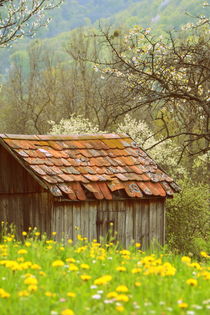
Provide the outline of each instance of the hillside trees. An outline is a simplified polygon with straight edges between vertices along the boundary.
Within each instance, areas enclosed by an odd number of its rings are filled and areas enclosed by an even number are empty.
[[[30,1],[22,0],[1,0],[0,3],[0,47],[4,47],[9,45],[13,41],[24,36],[33,36],[40,27],[48,24],[49,20],[44,16],[44,12],[52,9],[61,4],[62,0],[34,0]]]

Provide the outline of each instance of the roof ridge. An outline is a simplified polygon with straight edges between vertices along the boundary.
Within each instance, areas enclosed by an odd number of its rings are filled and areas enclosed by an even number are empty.
[[[13,134],[0,134],[0,138],[5,139],[9,138],[7,139],[32,140],[67,140],[69,141],[77,139],[81,140],[85,140],[110,139],[116,139],[131,138],[126,134],[104,133],[100,133],[98,134],[79,134],[59,135],[33,135]]]

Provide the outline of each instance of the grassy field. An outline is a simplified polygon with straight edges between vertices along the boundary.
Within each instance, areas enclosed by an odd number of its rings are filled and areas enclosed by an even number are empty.
[[[207,254],[202,251],[199,263],[187,256],[183,257],[161,252],[155,254],[142,252],[140,248],[140,244],[136,244],[128,250],[118,249],[112,243],[101,245],[96,242],[88,243],[85,238],[78,236],[78,242],[75,246],[70,239],[66,245],[54,241],[55,232],[51,240],[47,240],[45,236],[40,237],[39,232],[34,231],[30,233],[23,232],[23,242],[16,241],[13,235],[8,234],[3,237],[0,246],[0,315],[24,315],[39,314],[62,315],[105,314],[109,315],[121,313],[126,314],[158,314],[162,315],[171,314],[210,314],[210,261]]]

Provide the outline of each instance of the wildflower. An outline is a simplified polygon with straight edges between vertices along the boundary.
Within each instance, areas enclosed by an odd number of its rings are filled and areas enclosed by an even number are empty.
[[[31,269],[36,270],[40,270],[42,268],[37,264],[32,264],[31,267]]]
[[[5,289],[0,288],[0,298],[9,298],[10,296],[10,294],[4,290]]]
[[[131,271],[131,273],[136,274],[136,273],[140,273],[141,271],[141,269],[139,268],[133,268]]]
[[[34,234],[35,236],[39,236],[40,234],[40,232],[35,232]]]
[[[141,246],[141,243],[135,243],[135,247],[138,248],[142,247]]]
[[[72,271],[77,271],[80,269],[74,264],[70,264],[69,266],[69,270]]]
[[[28,247],[32,246],[31,245],[31,243],[29,242],[25,242],[25,246]]]
[[[181,261],[187,264],[191,263],[191,258],[187,256],[183,256],[181,259]]]
[[[79,234],[78,233],[77,238],[79,241],[83,241],[83,237]]]
[[[54,237],[57,233],[58,232],[52,232],[52,234]]]
[[[139,281],[135,282],[135,286],[137,287],[141,286],[141,282],[137,282]]]
[[[111,299],[115,298],[114,299],[118,296],[117,292],[114,291],[112,292],[107,293],[106,297]]]
[[[93,299],[97,299],[97,300],[101,298],[101,295],[100,294],[96,294],[92,296]]]
[[[112,276],[108,275],[105,275],[95,280],[94,283],[96,285],[102,285],[106,284],[112,280]]]
[[[191,286],[197,286],[198,282],[196,279],[191,278],[187,280],[186,279],[186,283]]]
[[[188,304],[184,302],[180,301],[178,303],[179,308],[184,309],[188,307]]]
[[[61,314],[62,315],[74,315],[74,312],[70,309],[66,309],[62,311]]]
[[[27,232],[23,231],[22,234],[24,236],[28,235],[27,234]]]
[[[72,239],[68,239],[68,244],[72,244],[73,242],[73,240]]]
[[[38,273],[42,276],[46,276],[46,273],[42,271],[41,271]]]
[[[20,249],[17,253],[21,255],[23,254],[27,254],[27,250],[23,249]]]
[[[28,288],[29,292],[33,292],[37,291],[38,288],[37,285],[29,285]]]
[[[38,282],[36,278],[31,276],[29,277],[28,277],[24,280],[24,284],[31,285],[37,285]]]
[[[202,269],[201,268],[200,264],[196,262],[189,264],[189,266],[198,270]]]
[[[82,264],[79,266],[83,269],[90,269],[90,266],[87,264]]]
[[[200,253],[201,257],[208,258],[210,258],[210,257],[205,251],[201,251]]]
[[[64,266],[64,262],[61,260],[57,260],[52,263],[52,267],[59,267]]]
[[[114,308],[119,312],[123,312],[125,310],[123,306],[122,305],[118,305]]]
[[[68,292],[67,295],[68,297],[75,298],[76,297],[76,293],[72,292]]]
[[[68,258],[67,257],[66,262],[71,263],[73,263],[77,261],[73,258]]]
[[[22,290],[24,291],[19,291],[18,294],[18,296],[23,297],[29,296],[31,294],[26,290]]]
[[[120,253],[120,254],[128,256],[131,254],[130,251],[123,249],[125,250],[121,250]]]
[[[124,285],[121,285],[117,287],[116,290],[118,292],[120,292],[124,293],[128,292],[128,288]]]
[[[123,272],[127,270],[124,266],[118,266],[117,268],[116,266],[116,271]]]
[[[130,299],[129,298],[127,295],[123,294],[119,294],[118,296],[117,294],[116,300],[122,302],[126,302]]]
[[[90,275],[84,274],[82,275],[80,275],[80,277],[83,281],[87,281],[91,279],[92,277]]]
[[[53,293],[49,291],[46,291],[45,294],[45,296],[50,297],[55,297],[56,295],[56,293]]]

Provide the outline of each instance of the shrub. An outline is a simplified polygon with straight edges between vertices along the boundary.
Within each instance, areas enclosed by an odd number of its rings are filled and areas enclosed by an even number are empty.
[[[166,206],[166,239],[168,244],[171,249],[182,253],[198,255],[201,250],[210,251],[210,224],[209,201],[209,189],[208,185],[200,184],[194,184],[191,180],[185,180],[178,183],[182,187],[182,191],[179,194],[175,195],[173,199],[167,201]]]

